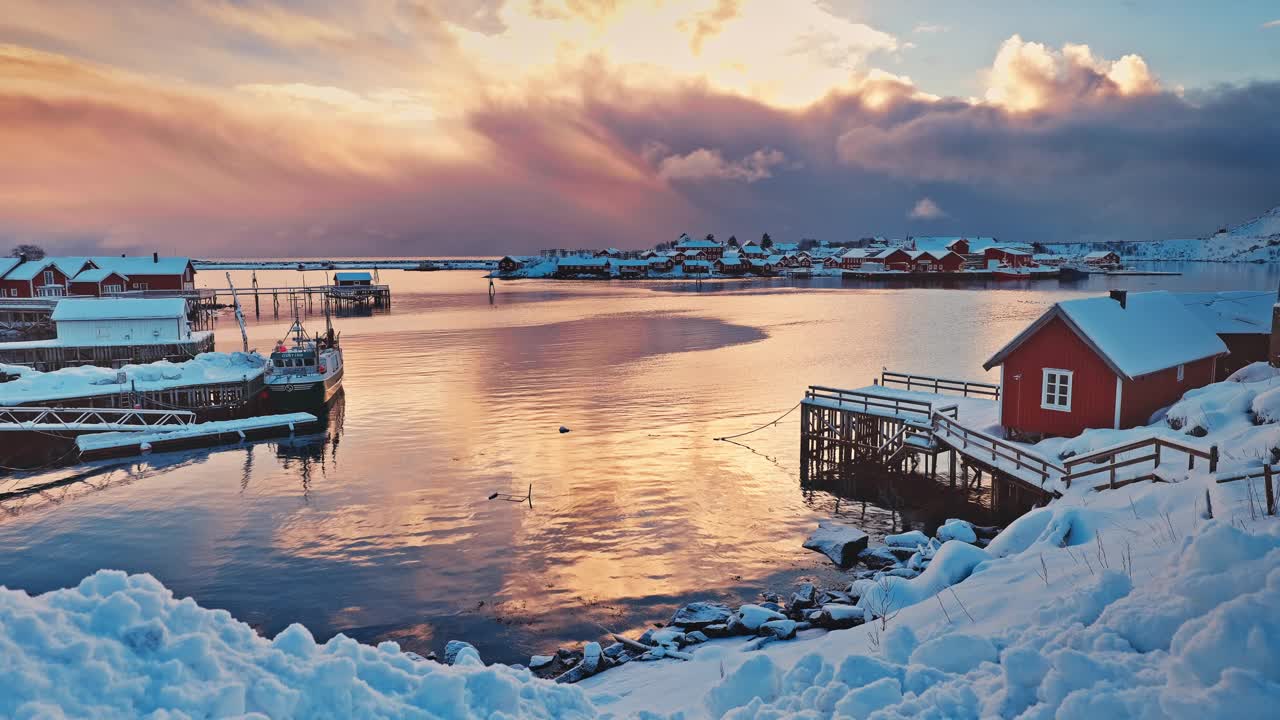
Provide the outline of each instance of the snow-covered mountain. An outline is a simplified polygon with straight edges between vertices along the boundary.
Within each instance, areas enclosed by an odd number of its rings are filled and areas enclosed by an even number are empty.
[[[1051,253],[1074,256],[1101,249],[1117,251],[1125,260],[1171,261],[1266,262],[1280,262],[1280,205],[1248,221],[1220,231],[1207,238],[1157,240],[1153,241],[1084,243],[1054,243],[1043,246]]]

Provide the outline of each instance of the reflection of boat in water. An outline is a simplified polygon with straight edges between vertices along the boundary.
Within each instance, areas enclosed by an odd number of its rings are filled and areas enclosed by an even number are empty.
[[[284,411],[315,411],[323,409],[341,390],[344,371],[343,358],[338,335],[334,333],[326,307],[326,331],[324,335],[308,336],[296,314],[289,332],[293,335],[291,348],[281,339],[271,354],[265,383],[273,409]]]

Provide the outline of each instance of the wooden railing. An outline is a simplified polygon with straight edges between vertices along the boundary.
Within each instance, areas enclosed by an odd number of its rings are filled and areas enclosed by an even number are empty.
[[[805,400],[818,400],[835,403],[839,407],[870,414],[877,411],[890,412],[897,417],[909,419],[909,416],[920,416],[916,419],[927,422],[935,412],[947,415],[951,418],[957,417],[958,411],[956,404],[937,405],[928,401],[883,396],[871,393],[818,386],[810,386],[805,395]]]
[[[967,428],[952,418],[936,412],[932,417],[934,430],[951,436],[960,440],[962,453],[986,461],[986,456],[990,455],[992,465],[996,465],[1000,459],[1012,462],[1017,470],[1024,470],[1033,474],[1039,478],[1041,487],[1045,486],[1054,474],[1062,474],[1066,472],[1064,468],[1060,467],[1037,454],[1031,453],[1014,444],[984,433]]]
[[[1280,473],[1280,466],[1266,465],[1261,468],[1230,476],[1217,478],[1216,483],[1221,484],[1244,480],[1263,479],[1267,515],[1277,515],[1277,505],[1275,483],[1275,476]]]
[[[896,372],[886,370],[881,373],[880,384],[886,386],[891,384],[901,386],[907,390],[928,391],[936,394],[947,393],[958,393],[965,397],[988,397],[996,400],[1000,399],[1000,386],[996,384],[972,381],[950,379]]]
[[[1153,470],[1162,463],[1162,451],[1166,449],[1184,453],[1188,458],[1188,470],[1195,469],[1196,459],[1205,459],[1208,463],[1210,472],[1216,472],[1219,458],[1217,446],[1211,446],[1208,451],[1156,436],[1118,446],[1110,447],[1085,455],[1069,458],[1064,463],[1067,472],[1062,479],[1068,488],[1073,480],[1102,473],[1109,474],[1109,482],[1097,489],[1117,488],[1137,481],[1133,479],[1117,482],[1116,471],[1123,468],[1150,462]],[[1117,459],[1118,455],[1149,449],[1150,453],[1122,460]],[[1087,463],[1103,463],[1096,467],[1080,470],[1074,469]]]

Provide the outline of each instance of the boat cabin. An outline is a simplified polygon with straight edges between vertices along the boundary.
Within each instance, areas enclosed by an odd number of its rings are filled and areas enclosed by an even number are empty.
[[[1049,436],[1074,436],[1090,428],[1128,428],[1146,424],[1154,413],[1178,400],[1185,392],[1214,382],[1217,361],[1229,351],[1221,339],[1192,314],[1177,297],[1166,291],[1135,293],[1112,291],[1110,296],[1063,301],[1054,305],[984,364],[984,369],[1001,368],[1001,399],[1000,422],[1009,437],[1028,439]]]

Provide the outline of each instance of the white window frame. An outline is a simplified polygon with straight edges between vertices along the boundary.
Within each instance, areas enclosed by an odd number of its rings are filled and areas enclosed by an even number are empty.
[[[1065,412],[1071,412],[1074,389],[1073,371],[1055,368],[1042,368],[1042,383],[1040,389],[1041,409]],[[1054,385],[1055,392],[1053,394],[1054,400],[1063,393],[1058,390],[1063,377],[1066,382],[1066,405],[1046,401],[1047,391],[1050,383],[1049,378],[1051,374],[1057,376],[1058,380]]]
[[[42,275],[44,282],[44,286],[50,286],[54,285],[54,272],[51,270],[44,270]]]
[[[1180,383],[1185,380],[1185,364],[1179,364],[1177,367],[1177,381]]]
[[[124,287],[119,284],[106,284],[102,286],[103,293],[120,293],[124,292]]]

